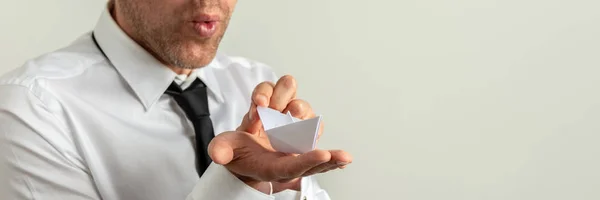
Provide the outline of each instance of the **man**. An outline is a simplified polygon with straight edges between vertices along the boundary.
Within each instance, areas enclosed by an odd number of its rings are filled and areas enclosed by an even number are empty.
[[[296,82],[290,75],[278,79],[267,66],[250,60],[217,54],[217,49],[237,0],[111,0],[92,33],[83,36],[65,48],[34,59],[0,79],[0,152],[9,172],[0,181],[5,184],[3,197],[10,199],[122,199],[166,200],[187,199],[205,200],[278,199],[329,199],[328,195],[311,175],[346,167],[353,159],[348,153],[340,150],[316,150],[300,155],[294,155],[277,152],[271,147],[257,113],[257,106],[269,107],[302,119],[312,118],[315,114],[307,102],[296,98]]]

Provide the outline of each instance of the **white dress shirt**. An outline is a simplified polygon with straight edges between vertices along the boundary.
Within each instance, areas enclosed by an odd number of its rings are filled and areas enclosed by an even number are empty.
[[[191,77],[180,77],[158,61],[126,35],[114,21],[107,9],[100,18],[93,32],[105,56],[94,43],[90,33],[84,35],[66,47],[28,61],[24,66],[9,73],[0,78],[0,148],[2,162],[8,167],[8,173],[0,179],[5,194],[0,195],[12,199],[41,199],[172,200],[228,200],[305,199],[328,200],[329,196],[312,177],[302,178],[302,192],[288,190],[272,195],[262,193],[244,184],[221,165],[212,164],[200,179],[195,170],[194,132],[192,124],[174,100],[164,92],[174,80],[184,84],[186,79],[200,77],[208,87],[210,112],[216,134],[236,129],[250,106],[250,98],[253,88],[262,81],[276,81],[278,77],[264,64],[242,58],[219,55],[207,66],[195,70]]]

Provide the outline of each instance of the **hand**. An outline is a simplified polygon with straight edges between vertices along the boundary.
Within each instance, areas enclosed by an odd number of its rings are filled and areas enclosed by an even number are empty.
[[[274,193],[288,189],[300,190],[300,177],[308,176],[341,168],[352,162],[351,156],[346,152],[339,150],[316,150],[300,155],[277,152],[273,149],[262,126],[256,109],[256,105],[273,108],[284,113],[289,111],[295,118],[306,119],[316,116],[308,103],[302,100],[296,99],[296,82],[292,76],[284,76],[275,84],[268,82],[263,82],[256,87],[252,95],[252,104],[249,111],[244,117],[242,124],[237,130],[220,134],[213,139],[209,146],[209,154],[215,163],[223,165],[244,182],[253,187],[268,194],[267,182],[273,182]],[[319,137],[322,133],[322,125],[319,134]]]

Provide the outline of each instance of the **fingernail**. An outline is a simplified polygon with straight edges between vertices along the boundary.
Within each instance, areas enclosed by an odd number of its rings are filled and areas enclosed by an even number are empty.
[[[337,162],[336,164],[339,166],[344,166],[350,164],[347,162]]]

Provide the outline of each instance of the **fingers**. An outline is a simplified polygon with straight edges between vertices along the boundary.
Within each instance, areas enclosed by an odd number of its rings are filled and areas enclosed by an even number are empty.
[[[242,121],[242,125],[236,130],[248,132],[254,134],[260,133],[261,125],[258,120],[257,106],[268,107],[281,111],[288,107],[288,103],[294,99],[296,95],[296,83],[294,78],[290,75],[281,77],[276,84],[266,81],[257,85],[252,93],[251,100],[251,105],[248,112]],[[292,108],[295,110],[302,109],[299,107],[307,107],[305,102],[299,102]],[[305,112],[300,114],[305,115]]]
[[[233,160],[233,148],[231,143],[227,140],[222,137],[215,137],[210,143],[208,147],[208,153],[211,158],[216,164],[225,165],[229,163]]]
[[[213,161],[217,164],[226,166],[236,176],[258,181],[274,181],[281,182],[290,181],[298,178],[328,171],[339,168],[343,168],[352,162],[352,157],[346,152],[339,150],[316,150],[303,154],[297,155],[281,153],[268,148],[266,143],[268,140],[250,134],[245,132],[226,132],[218,135],[213,139],[209,145],[208,150],[209,155]]]
[[[342,166],[348,165],[348,164],[352,163],[353,159],[351,155],[349,153],[342,150],[330,150],[331,157],[331,161],[334,161],[337,165]]]
[[[244,119],[251,123],[255,122],[258,117],[258,114],[256,110],[256,106],[269,107],[276,110],[281,111],[287,108],[289,103],[296,97],[296,81],[292,76],[286,75],[279,79],[280,80],[276,84],[267,81],[263,82],[256,86],[252,94],[251,100],[252,98],[250,109],[246,118]],[[303,105],[307,102],[300,101],[293,107],[294,111],[302,108],[297,106],[311,107],[308,105]]]
[[[324,172],[325,170],[329,170],[337,168],[337,164],[335,162],[329,161],[331,162],[324,163],[320,165],[309,170],[302,175],[303,176],[310,176],[315,174]]]
[[[238,127],[237,131],[242,131],[254,134],[260,133],[261,129],[261,123],[258,123],[258,115],[256,106],[254,102],[252,102],[248,112],[242,119],[242,124]]]
[[[256,87],[252,95],[252,102],[256,105],[260,106],[265,107],[269,106],[270,100],[272,98],[274,91],[275,85],[271,82],[263,82],[256,86]]]
[[[288,103],[296,97],[296,90],[297,86],[296,81],[291,75],[287,75],[282,77],[278,80],[276,84],[269,82],[263,82],[258,85],[253,92],[252,97],[252,102],[259,106],[269,107],[276,110],[283,111],[287,107]]]
[[[275,176],[276,179],[281,180],[290,179],[299,177],[311,169],[331,160],[331,155],[329,151],[319,150],[315,150],[310,152],[296,156],[289,156],[279,159],[273,163],[273,171],[276,172]]]
[[[271,95],[269,106],[270,108],[282,111],[286,108],[289,102],[296,97],[296,80],[292,76],[286,75],[279,79],[273,90],[272,97]]]
[[[314,111],[309,103],[303,100],[299,99],[294,99],[288,104],[286,109],[282,113],[286,113],[289,111],[291,115],[297,118],[302,119],[307,119],[312,118],[316,116],[314,112]],[[321,120],[317,139],[319,139],[321,136],[323,132],[324,126],[324,122],[322,121]]]
[[[243,147],[248,146],[248,138],[251,138],[250,134],[243,132],[238,132],[232,131],[230,132],[225,132],[218,135],[211,140],[207,149],[208,153],[210,157],[216,164],[225,165],[229,164],[234,158],[234,150]]]
[[[309,170],[302,175],[303,176],[310,176],[315,174],[322,173],[332,170],[340,168],[340,169],[344,168],[353,161],[350,155],[350,154],[340,150],[331,150],[330,152],[331,156],[331,160],[329,162],[325,163],[322,164]]]
[[[283,113],[287,113],[289,111],[291,115],[297,118],[302,119],[306,119],[314,117],[315,115],[309,103],[303,100],[299,99],[292,99],[287,105],[287,106],[283,112]]]
[[[238,127],[237,131],[243,131],[255,134],[259,133],[261,128],[261,124],[257,122],[259,118],[257,110],[257,105],[265,107],[269,105],[270,98],[273,94],[274,84],[270,82],[263,82],[257,85],[252,93],[251,100],[251,104],[248,112],[242,120],[242,124]]]

